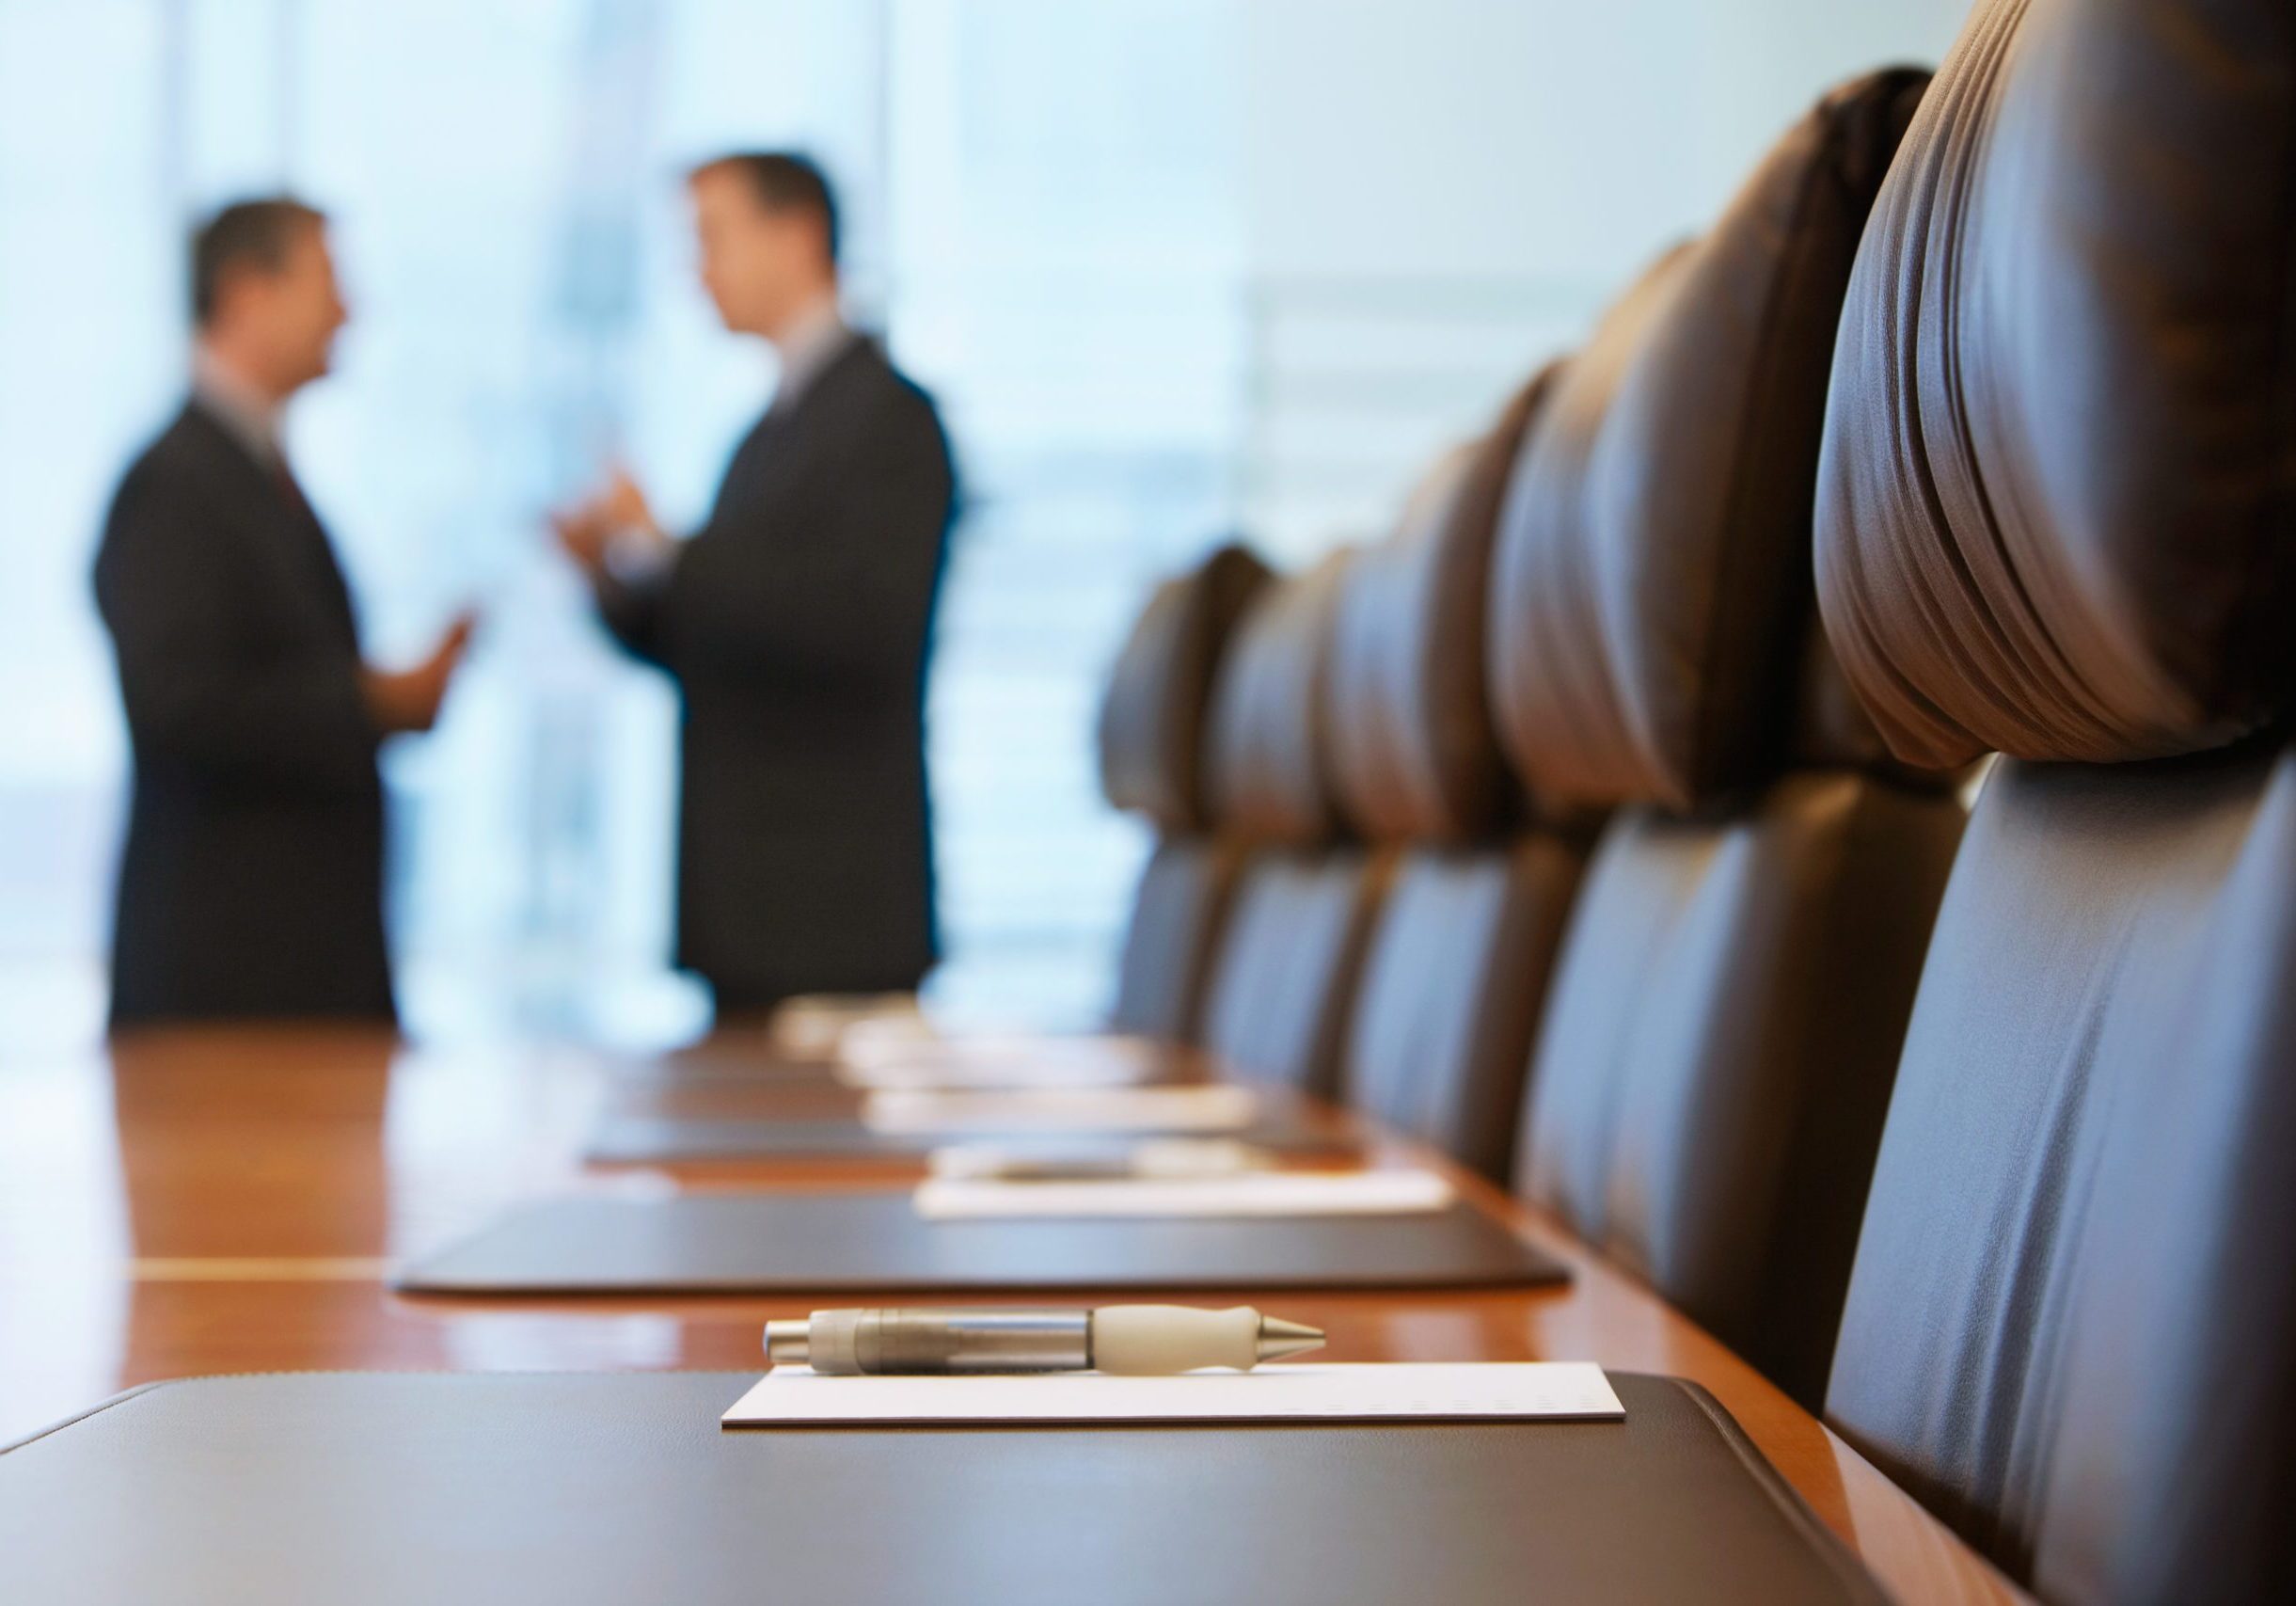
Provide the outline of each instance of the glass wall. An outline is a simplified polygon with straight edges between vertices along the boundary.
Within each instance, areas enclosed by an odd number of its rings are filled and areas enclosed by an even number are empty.
[[[372,653],[410,655],[460,606],[483,609],[483,635],[435,735],[392,752],[394,913],[408,1011],[419,1030],[535,1026],[646,1039],[699,1026],[699,997],[666,972],[673,775],[670,691],[608,650],[541,518],[613,456],[629,459],[675,519],[699,517],[729,447],[770,394],[770,356],[722,335],[692,283],[677,176],[690,160],[728,148],[800,144],[822,156],[845,192],[852,309],[943,402],[968,486],[932,692],[932,752],[952,962],[936,986],[984,1006],[1080,1017],[1098,1006],[1107,948],[1142,844],[1097,803],[1088,736],[1099,675],[1147,580],[1204,544],[1227,514],[1240,378],[1227,8],[1208,3],[909,0],[0,0],[0,482],[15,487],[0,631],[0,1007],[73,1034],[93,1028],[125,753],[86,574],[112,477],[175,404],[185,376],[180,242],[188,218],[229,196],[289,186],[329,209],[354,311],[336,375],[297,405],[291,451],[345,555]]]
[[[1579,332],[1642,260],[1712,216],[1758,153],[1832,81],[1888,60],[1935,60],[1963,0],[0,0],[0,1039],[94,1031],[124,752],[86,571],[111,480],[183,387],[181,243],[188,219],[230,195],[290,184],[332,210],[356,314],[338,374],[297,406],[291,449],[346,555],[374,651],[410,655],[466,603],[484,609],[484,631],[436,734],[392,753],[395,914],[406,1002],[420,1030],[535,1029],[654,1041],[701,1025],[699,995],[668,972],[673,705],[666,685],[610,653],[544,531],[543,511],[625,456],[675,519],[699,516],[732,442],[770,394],[770,357],[720,333],[691,280],[678,176],[693,159],[732,147],[800,143],[823,156],[845,191],[852,309],[942,401],[968,485],[930,701],[949,963],[934,986],[988,1012],[1085,1018],[1100,1004],[1143,835],[1100,805],[1088,739],[1101,673],[1148,584],[1239,524],[1282,562],[1379,530],[1420,466]]]

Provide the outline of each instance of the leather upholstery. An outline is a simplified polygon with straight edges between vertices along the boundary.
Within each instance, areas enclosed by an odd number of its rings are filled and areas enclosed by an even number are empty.
[[[1683,820],[1644,806],[1614,819],[1591,863],[1550,990],[1525,1109],[1519,1190],[1638,1274],[1799,1400],[1821,1398],[1875,1152],[1929,928],[1963,824],[1956,798],[1836,770],[1789,777],[1720,821]]]
[[[1577,846],[1543,831],[1507,846],[1465,850],[1412,849],[1401,854],[1369,955],[1349,1030],[1341,1083],[1350,1103],[1405,1133],[1430,1142],[1486,1176],[1504,1183],[1510,1174],[1530,1035],[1583,861]]]
[[[1341,829],[1329,771],[1328,674],[1337,600],[1352,554],[1338,551],[1313,567],[1263,587],[1226,657],[1216,692],[1211,755],[1213,797],[1223,830],[1252,844],[1215,958],[1202,1041],[1231,1074],[1330,1094],[1336,1082],[1340,1041],[1369,931],[1386,889],[1387,856],[1335,841]]]
[[[1328,735],[1343,812],[1361,834],[1399,850],[1348,1015],[1338,1084],[1348,1102],[1500,1181],[1507,1173],[1531,1025],[1580,862],[1578,848],[1545,834],[1512,841],[1500,827],[1517,809],[1490,723],[1481,674],[1488,561],[1506,475],[1554,385],[1553,364],[1517,391],[1485,437],[1447,455],[1422,479],[1393,533],[1353,561],[1338,604],[1329,679]]]
[[[1119,959],[1116,990],[1109,1019],[1110,1030],[1193,1044],[1198,1041],[1204,999],[1219,936],[1228,912],[1244,852],[1232,839],[1174,836],[1159,844],[1143,870]]]
[[[1337,1095],[1341,1044],[1370,931],[1383,904],[1392,865],[1389,854],[1360,850],[1340,850],[1316,853],[1293,851],[1261,853],[1243,871],[1207,1002],[1203,1044],[1241,1078],[1288,1085],[1326,1099]]]
[[[1200,830],[1210,820],[1202,759],[1211,695],[1219,661],[1239,618],[1269,576],[1264,564],[1240,545],[1214,549],[1196,569],[1160,584],[1140,615],[1116,660],[1099,718],[1097,735],[1103,792],[1114,807],[1140,813],[1168,833]]]
[[[1142,874],[1120,956],[1110,1028],[1187,1043],[1196,1042],[1211,965],[1242,857],[1234,840],[1200,833],[1211,823],[1204,756],[1217,671],[1239,622],[1270,580],[1266,566],[1244,548],[1232,545],[1214,549],[1196,568],[1158,586],[1117,658],[1100,713],[1097,736],[1104,791],[1113,805],[1143,814],[1164,834]]]
[[[1966,779],[1968,768],[1924,769],[1899,760],[1890,750],[1874,720],[1850,686],[1814,613],[1808,624],[1788,760],[1790,767],[1852,769],[1875,775],[1885,775],[1906,786],[1950,790]]]
[[[1346,811],[1359,831],[1376,839],[1465,841],[1495,829],[1510,812],[1511,781],[1503,770],[1487,708],[1482,670],[1484,611],[1492,542],[1506,476],[1554,381],[1551,365],[1513,396],[1488,435],[1444,456],[1416,487],[1393,533],[1356,557],[1339,598],[1329,708],[1335,770]]]
[[[2237,735],[2285,711],[2295,421],[2296,13],[2282,0],[1985,0],[1971,15],[1885,187],[1852,287],[1836,368],[1816,531],[1824,613],[1847,672],[1897,754],[1931,764],[2004,748],[1980,794],[1936,927],[1882,1143],[1828,1392],[1828,1413],[1846,1435],[2045,1599],[2066,1604],[2296,1599],[2296,764],[2284,723]]]
[[[1339,550],[1301,574],[1266,585],[1236,630],[1216,681],[1210,738],[1211,791],[1213,807],[1223,828],[1259,843],[1310,846],[1329,840],[1339,825],[1327,753],[1327,676],[1334,608],[1351,554]]]
[[[1876,209],[1841,331],[1819,505],[1819,581],[1827,622],[1849,673],[1896,753],[1925,765],[1961,762],[1989,748],[2033,759],[2114,761],[2208,749],[2256,727],[2288,703],[2296,564],[2296,13],[2282,0],[1981,0],[1946,63]]]
[[[1835,321],[1862,221],[1923,80],[1893,71],[1845,85],[1786,133],[1704,238],[1665,255],[1623,298],[1567,373],[1510,489],[1493,594],[1490,664],[1511,753],[1552,812],[1626,804],[1606,828],[1569,928],[1529,1072],[1517,1188],[1646,1280],[1807,1404],[1820,1398],[1898,1046],[1962,817],[1958,802],[1933,784],[1905,787],[1823,651],[1812,602],[1809,513]]]
[[[1535,795],[1551,806],[1602,805],[1647,799],[1682,811],[1767,776],[1783,751],[1807,608],[1811,498],[1837,316],[1864,215],[1925,80],[1920,72],[1894,70],[1854,81],[1827,97],[1773,148],[1705,237],[1668,254],[1628,292],[1560,378],[1508,489],[1490,596],[1493,695],[1508,753]]]
[[[1834,1425],[2005,1567],[2053,1602],[2264,1600],[2296,1598],[2296,755],[2269,742],[2234,752],[2119,768],[1999,763],[1980,796],[1938,924],[1882,1145],[1826,1404]]]

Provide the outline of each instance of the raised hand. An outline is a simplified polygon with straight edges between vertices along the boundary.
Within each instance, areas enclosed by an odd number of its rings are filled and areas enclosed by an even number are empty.
[[[607,573],[618,544],[627,543],[641,549],[667,542],[641,487],[625,467],[613,466],[601,488],[587,501],[552,514],[549,519],[562,548],[594,580]]]
[[[579,567],[594,577],[603,572],[614,530],[603,514],[599,501],[594,500],[550,514],[550,523],[561,546]]]
[[[606,485],[593,504],[613,533],[629,532],[657,537],[661,533],[645,495],[625,467],[617,464],[610,471]]]
[[[455,618],[425,660],[404,671],[363,670],[361,687],[371,720],[383,734],[423,732],[433,727],[454,673],[463,659],[476,625],[475,615],[467,612]]]

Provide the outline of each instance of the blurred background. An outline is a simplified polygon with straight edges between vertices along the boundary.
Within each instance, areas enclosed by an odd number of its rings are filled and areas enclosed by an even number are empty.
[[[1145,836],[1099,803],[1089,734],[1100,676],[1148,584],[1235,529],[1287,564],[1376,529],[1437,447],[1480,424],[1539,358],[1567,345],[1639,261],[1710,216],[1766,143],[1832,80],[1887,59],[1936,60],[1964,11],[1962,0],[0,0],[0,1053],[96,1036],[126,755],[87,572],[104,501],[123,462],[171,413],[186,379],[182,239],[193,217],[233,195],[291,187],[329,211],[354,311],[335,375],[296,405],[290,435],[300,478],[333,526],[375,656],[412,655],[463,604],[485,609],[484,633],[434,737],[388,755],[402,1002],[416,1034],[556,1033],[642,1047],[704,1027],[703,994],[668,970],[674,703],[665,683],[610,654],[540,515],[625,453],[674,524],[690,523],[773,380],[766,348],[726,338],[693,283],[678,174],[725,148],[799,144],[825,161],[847,212],[850,308],[941,400],[968,482],[929,696],[947,960],[931,991],[961,1010],[1079,1021],[1097,1010]]]

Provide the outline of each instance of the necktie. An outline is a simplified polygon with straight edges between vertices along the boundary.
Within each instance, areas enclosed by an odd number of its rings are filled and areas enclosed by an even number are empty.
[[[283,456],[275,454],[271,458],[272,476],[276,488],[290,510],[306,522],[311,521],[315,517],[296,480]]]

